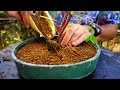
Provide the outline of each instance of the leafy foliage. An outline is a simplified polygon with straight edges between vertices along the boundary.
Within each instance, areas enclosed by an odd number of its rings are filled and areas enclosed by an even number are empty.
[[[30,28],[31,29],[26,29],[26,27],[22,24],[18,22],[16,23],[15,23],[8,25],[5,26],[4,30],[0,30],[0,46],[5,47],[9,46],[17,42],[21,42],[32,37],[35,37],[39,35],[36,31]]]

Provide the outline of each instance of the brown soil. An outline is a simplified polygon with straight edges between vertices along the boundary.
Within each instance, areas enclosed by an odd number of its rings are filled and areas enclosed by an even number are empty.
[[[49,25],[48,22],[48,20],[47,22],[45,18],[40,18],[40,14],[36,14],[36,15],[31,14],[31,16],[36,25],[40,31],[45,37],[49,37],[49,35],[53,36],[52,31],[52,30]],[[43,17],[42,13],[41,11],[41,14]]]
[[[60,48],[57,52],[53,52],[49,51],[48,44],[47,46],[46,41],[44,38],[42,41],[38,40],[28,44],[21,48],[16,54],[16,55],[19,59],[29,63],[37,64],[52,65],[67,64],[71,64],[83,61],[88,59],[94,56],[95,56],[95,55],[97,51],[95,47],[90,42],[86,43],[85,42],[81,44],[76,47],[70,47],[68,46]]]

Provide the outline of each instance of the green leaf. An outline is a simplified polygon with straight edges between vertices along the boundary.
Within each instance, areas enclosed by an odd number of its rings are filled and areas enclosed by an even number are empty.
[[[98,42],[97,38],[93,35],[92,34],[90,41],[95,44],[99,43]]]
[[[92,34],[93,30],[92,27],[91,29],[90,27],[89,32],[91,32]]]
[[[91,35],[90,35],[86,37],[85,42],[87,42],[91,39]]]
[[[90,26],[93,24],[90,22],[89,25]]]

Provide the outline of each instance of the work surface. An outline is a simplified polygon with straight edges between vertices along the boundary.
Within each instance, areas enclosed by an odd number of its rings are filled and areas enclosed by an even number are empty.
[[[120,79],[120,55],[119,55],[101,47],[101,54],[97,64],[96,68],[93,73],[88,76],[82,79]],[[14,47],[20,43],[17,43],[0,51],[0,79],[24,79],[20,76],[19,76],[16,66],[11,56],[11,53]]]

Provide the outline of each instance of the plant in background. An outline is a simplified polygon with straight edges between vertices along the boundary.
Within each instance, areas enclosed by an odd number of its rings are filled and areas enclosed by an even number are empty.
[[[5,25],[5,28],[2,30],[0,30],[0,47],[4,48],[18,42],[21,42],[32,37],[34,37],[38,36],[38,33],[34,30],[30,28],[31,29],[26,29],[26,27],[22,24],[18,22],[14,22],[16,23],[13,23],[9,25]]]

